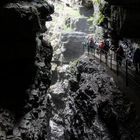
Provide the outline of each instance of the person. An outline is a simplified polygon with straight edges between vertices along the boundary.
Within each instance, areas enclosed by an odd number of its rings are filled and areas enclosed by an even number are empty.
[[[83,51],[84,49],[84,52],[87,47],[85,40],[83,43],[82,41]]]
[[[125,55],[124,56],[124,51],[122,46],[119,46],[116,51],[116,59],[119,65],[121,66],[122,62],[123,59]]]
[[[88,51],[88,38],[86,36],[82,43],[83,49],[84,51]]]
[[[93,37],[89,37],[88,40],[88,55],[90,50],[92,53],[92,50],[95,51],[95,43]]]
[[[103,53],[104,51],[103,50],[105,49],[105,45],[104,41],[101,41],[99,45],[100,52]]]
[[[136,69],[136,73],[138,73],[140,69],[140,48],[137,48],[134,53],[133,59],[133,63],[134,63]]]
[[[105,51],[107,51],[108,52],[111,46],[111,40],[110,39],[106,39],[105,42]]]

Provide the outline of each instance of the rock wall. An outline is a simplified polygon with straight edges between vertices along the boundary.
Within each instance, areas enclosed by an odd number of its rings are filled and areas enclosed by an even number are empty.
[[[124,0],[120,1],[115,1],[105,0],[108,2],[109,6],[110,10],[111,8],[110,16],[109,14],[112,29],[115,30],[119,37],[120,38],[126,37],[124,38],[139,39],[140,37],[140,36],[138,32],[140,21],[140,16],[139,18],[140,13],[139,6],[140,6],[140,2],[138,0],[132,1],[133,0],[128,1]]]
[[[63,33],[61,37],[61,40],[63,52],[62,53],[64,58],[63,58],[64,60],[62,61],[66,61],[69,62],[78,58],[84,53],[84,50],[82,45],[82,41],[84,41],[87,35],[86,33],[80,32],[72,32],[70,33]]]
[[[135,124],[133,120],[135,120],[135,110],[133,104],[129,103],[123,94],[117,88],[112,78],[106,74],[106,69],[100,65],[97,61],[91,58],[86,57],[82,57],[79,61],[77,61],[76,68],[74,64],[73,69],[77,70],[71,75],[71,79],[69,81],[69,86],[68,99],[66,103],[68,104],[65,110],[66,116],[65,115],[66,121],[66,130],[65,132],[69,134],[69,139],[77,139],[77,140],[81,139],[86,140],[86,139],[91,140],[98,139],[107,140],[130,139],[132,140],[136,138],[136,133],[131,131],[134,126],[135,130]]]
[[[49,92],[52,97],[53,106],[52,113],[53,111],[50,121],[50,126],[51,130],[50,133],[50,139],[71,140],[115,140],[128,139],[132,140],[137,138],[137,134],[138,132],[137,127],[139,123],[137,123],[136,118],[135,108],[133,103],[129,102],[123,93],[119,91],[112,77],[105,73],[108,71],[102,66],[96,60],[85,55],[84,55],[79,59],[71,63],[65,72],[65,77],[50,88]]]
[[[8,0],[0,3],[0,16],[1,20],[0,25],[0,32],[1,36],[0,40],[1,44],[0,51],[0,87],[1,91],[0,96],[0,139],[3,140],[24,139],[22,140],[33,139],[39,139],[43,140],[47,135],[47,131],[46,127],[48,126],[49,106],[50,103],[46,93],[51,81],[50,67],[51,68],[50,62],[52,57],[52,48],[50,42],[49,44],[42,34],[45,30],[45,21],[51,18],[50,16],[54,11],[54,7],[43,0],[31,1],[16,1]]]
[[[120,45],[124,48],[125,53],[126,57],[130,63],[130,65],[133,65],[133,55],[137,47],[140,47],[140,42],[139,44],[140,38],[140,36],[138,31],[140,22],[140,12],[139,8],[140,4],[139,1],[135,0],[136,1],[124,1],[126,0],[118,1],[120,0],[116,1],[105,0],[109,3],[107,3],[102,11],[102,12],[107,20],[102,25],[105,30],[104,37],[106,39],[111,40],[111,45],[109,46],[116,48]]]

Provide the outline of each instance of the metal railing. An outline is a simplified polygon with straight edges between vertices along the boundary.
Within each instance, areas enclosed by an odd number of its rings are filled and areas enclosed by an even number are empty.
[[[109,49],[108,51],[107,51],[98,47],[94,47],[96,48],[87,48],[86,49],[88,49],[88,54],[93,52],[93,56],[99,59],[101,63],[102,62],[106,64],[106,66],[107,66],[116,73],[117,77],[120,73],[121,74],[124,76],[125,84],[127,87],[129,84],[129,80],[133,81],[133,82],[136,86],[140,88],[140,75],[136,73],[135,67],[134,64],[132,64],[134,68],[133,70],[129,67],[128,63],[128,59],[125,58],[116,53],[115,51],[111,50],[112,52],[111,54]],[[119,60],[116,59],[118,58],[119,56],[121,60],[122,58],[122,60],[120,63]],[[85,47],[84,49],[85,50]]]

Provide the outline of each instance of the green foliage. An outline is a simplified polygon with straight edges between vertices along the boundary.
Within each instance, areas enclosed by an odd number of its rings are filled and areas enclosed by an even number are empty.
[[[73,32],[74,31],[73,27],[72,29],[69,23],[67,25],[67,21],[69,17],[71,19],[69,20],[84,17],[83,15],[80,15],[79,11],[76,9],[74,9],[70,7],[64,5],[58,4],[57,7],[56,11],[60,11],[58,12],[62,14],[59,14],[59,17],[61,17],[61,21],[58,22],[57,18],[56,16],[56,21],[52,20],[56,23],[53,24],[58,25],[59,23],[64,32]]]
[[[100,11],[98,14],[94,15],[88,19],[88,23],[91,25],[95,24],[93,25],[99,25],[103,22],[104,22],[105,17]]]
[[[87,20],[89,24],[89,25],[93,25],[94,17],[95,16],[92,16],[87,19]]]
[[[69,9],[69,15],[72,17],[81,17],[81,16],[79,12],[75,10]]]
[[[104,22],[105,16],[104,17],[103,12],[105,4],[104,0],[92,0],[95,5],[95,6],[99,7],[99,12],[94,13],[93,16],[88,19],[89,26],[90,25],[99,25]]]
[[[65,25],[64,26],[64,32],[73,32],[75,30],[73,29],[72,28]]]
[[[105,17],[100,11],[99,16],[99,17],[97,21],[97,25],[99,25],[104,21]]]

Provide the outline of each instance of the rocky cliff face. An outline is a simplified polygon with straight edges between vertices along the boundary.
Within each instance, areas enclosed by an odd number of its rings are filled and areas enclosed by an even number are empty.
[[[132,140],[137,138],[136,123],[136,117],[134,105],[128,101],[123,93],[119,91],[116,85],[111,77],[106,74],[106,69],[99,63],[95,60],[84,55],[79,59],[79,60],[69,64],[65,64],[59,59],[61,62],[55,65],[54,66],[54,75],[58,78],[54,79],[54,80],[49,90],[50,95],[52,98],[52,102],[53,106],[52,111],[52,115],[50,121],[50,129],[48,139],[68,140],[107,140],[119,140],[128,139]],[[94,14],[94,18],[92,23],[96,21],[95,30],[93,28],[93,35],[98,28],[103,30],[103,34],[107,29],[111,30],[110,36],[114,40],[113,44],[118,45],[120,35],[123,23],[125,19],[126,14],[124,8],[117,5],[113,5],[106,3],[101,3],[104,5],[101,5],[97,2],[94,6],[92,1],[87,1],[83,0],[81,5],[84,5],[84,12],[80,10],[80,14],[84,15],[86,8],[91,8],[90,14]],[[59,17],[56,26],[52,27],[52,31],[50,33],[57,48],[54,56],[54,60],[58,60],[58,55],[62,55],[66,58],[71,58],[75,55],[74,52],[78,55],[81,50],[77,53],[77,49],[81,45],[77,43],[78,39],[74,39],[79,37],[68,30],[67,32],[63,28],[65,24],[71,27],[71,19],[74,17],[67,18],[66,23],[61,20],[65,18],[65,14],[63,12],[59,12],[54,14]],[[70,11],[71,5],[66,4],[65,6],[64,10],[71,14],[72,10]],[[61,48],[61,44],[59,43],[64,43],[65,46]],[[96,33],[95,39],[99,37]],[[116,23],[116,25],[112,25],[112,23]],[[82,30],[84,35],[85,30]],[[79,21],[77,24],[74,25],[79,25]],[[111,23],[108,23],[111,19]],[[99,41],[102,39],[96,39]],[[56,40],[63,39],[60,41]],[[97,13],[99,15],[96,17]],[[99,25],[97,28],[97,23]],[[67,7],[69,10],[66,10]],[[116,12],[119,11],[119,14]]]
[[[131,4],[127,3],[123,4],[123,3],[121,4],[120,2],[120,5],[114,4],[115,5],[111,5],[111,21],[114,29],[117,29],[118,33],[121,37],[131,38],[133,38],[131,39],[136,38],[136,39],[140,37],[138,31],[140,20],[139,16],[140,12],[139,8],[140,4],[135,3]]]
[[[49,112],[47,107],[49,103],[46,96],[46,91],[50,84],[51,77],[50,76],[50,70],[51,66],[50,63],[52,56],[52,47],[43,36],[42,34],[45,30],[45,21],[51,18],[50,16],[54,11],[54,7],[43,0],[31,1],[13,1],[8,0],[0,3],[0,16],[1,20],[0,25],[0,32],[1,36],[0,40],[1,44],[0,51],[0,90],[1,88],[0,95],[0,138],[5,140],[10,139],[39,139],[43,140],[46,136],[47,119],[46,112]]]
[[[138,7],[140,6],[140,5],[139,1],[135,0],[136,1],[124,1],[126,0],[119,1],[121,0],[116,1],[106,0],[108,2],[105,6],[101,11],[105,17],[104,21],[102,25],[102,26],[105,30],[104,37],[106,39],[111,38],[111,42],[112,46],[116,48],[120,45],[124,48],[126,56],[127,59],[131,61],[130,63],[133,65],[132,60],[135,49],[140,46],[139,43],[140,38],[138,30],[139,29],[140,17],[139,18],[140,11]],[[128,57],[128,53],[130,54]]]
[[[80,59],[72,63],[67,68],[64,75],[62,80],[58,82],[50,88],[49,92],[52,97],[53,106],[52,113],[53,111],[50,121],[50,129],[51,127],[50,135],[50,139],[71,140],[115,140],[128,139],[132,140],[137,138],[137,129],[135,109],[133,104],[129,102],[123,93],[119,91],[112,77],[106,74],[106,69],[99,64],[96,60],[87,56],[83,55]]]
[[[139,5],[140,7],[140,2],[137,0],[132,1],[132,0],[127,1],[125,0],[119,1],[121,0],[116,1],[106,0],[107,1],[109,6],[108,9],[110,9],[109,17],[110,17],[109,21],[111,22],[111,26],[113,30],[116,30],[117,35],[118,33],[119,38],[121,38],[126,37],[124,38],[139,39],[140,37],[138,31],[140,20],[139,13],[140,15]],[[106,12],[104,11],[105,16],[107,14],[107,10]]]

